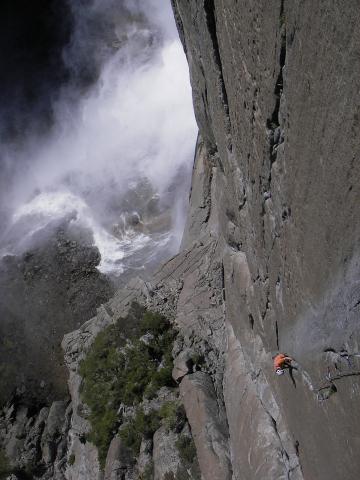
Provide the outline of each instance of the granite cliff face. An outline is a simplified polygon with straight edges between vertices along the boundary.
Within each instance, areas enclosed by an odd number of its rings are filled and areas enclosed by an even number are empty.
[[[359,11],[357,2],[350,2],[344,12],[339,2],[280,1],[264,2],[206,0],[200,2],[173,0],[174,11],[190,67],[196,115],[203,141],[203,161],[202,174],[206,178],[206,195],[199,199],[200,212],[207,210],[206,216],[199,216],[193,206],[184,243],[187,247],[206,228],[222,245],[220,257],[224,282],[226,345],[223,391],[229,432],[229,449],[233,478],[261,479],[266,478],[357,478],[360,470],[357,454],[360,429],[357,405],[359,398],[359,232],[359,76],[360,62]],[[293,379],[275,377],[271,370],[271,355],[278,350],[288,352],[299,363]]]
[[[358,407],[360,392],[360,296],[359,219],[360,181],[359,152],[360,41],[358,3],[350,0],[345,10],[340,2],[215,0],[173,0],[173,9],[190,68],[195,111],[200,131],[196,148],[188,219],[180,253],[168,262],[147,282],[135,279],[98,310],[97,315],[63,339],[66,363],[70,372],[71,405],[60,404],[67,422],[56,438],[57,479],[89,480],[146,478],[137,474],[146,463],[153,462],[152,478],[168,480],[176,477],[179,459],[173,447],[176,441],[161,428],[153,436],[151,448],[142,443],[136,470],[116,434],[110,444],[104,473],[100,469],[96,449],[86,438],[89,427],[80,393],[81,380],[79,365],[99,332],[125,316],[134,300],[172,320],[180,331],[173,347],[174,364],[173,377],[177,381],[203,480],[355,479],[359,477],[360,420]],[[297,361],[292,375],[274,376],[271,357],[278,351],[285,351]],[[46,456],[46,441],[42,440],[40,451],[49,473],[54,462]],[[14,411],[7,411],[7,422],[16,417]]]

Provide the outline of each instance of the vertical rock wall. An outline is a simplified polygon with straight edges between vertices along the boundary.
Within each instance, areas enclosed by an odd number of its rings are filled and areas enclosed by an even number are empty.
[[[250,479],[277,478],[356,479],[359,475],[360,420],[358,411],[359,393],[360,260],[359,255],[360,223],[359,101],[360,91],[360,12],[358,1],[340,2],[287,0],[257,1],[209,0],[193,1],[173,0],[174,12],[189,63],[196,116],[203,141],[194,172],[191,213],[183,246],[189,248],[197,236],[206,232],[220,243],[218,262],[223,263],[228,348],[224,381],[224,396],[230,435],[229,443],[234,477]],[[293,376],[275,377],[272,371],[272,355],[280,350],[292,355],[299,365]],[[198,173],[207,178],[205,198],[199,199]]]

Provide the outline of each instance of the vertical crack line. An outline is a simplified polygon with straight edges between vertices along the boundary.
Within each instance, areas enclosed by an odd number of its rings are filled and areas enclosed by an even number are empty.
[[[282,26],[279,27],[282,29],[281,36],[281,41],[279,63],[280,68],[279,72],[275,86],[274,91],[276,98],[276,102],[274,110],[271,119],[272,127],[276,126],[277,128],[279,125],[279,115],[280,101],[283,90],[283,68],[285,64],[286,58],[286,28]],[[284,14],[280,13],[280,20]],[[282,10],[283,8],[283,1],[282,3]]]
[[[301,466],[299,461],[292,468],[290,461],[290,456],[286,449],[278,429],[277,423],[275,419],[266,407],[260,397],[258,397],[261,405],[269,419],[271,424],[273,428],[274,433],[278,441],[281,451],[283,464],[285,469],[287,480],[290,480],[292,472],[298,468],[299,468],[301,472]]]
[[[295,452],[298,458],[300,455],[300,444],[298,440],[296,440],[294,444]]]
[[[222,293],[223,301],[225,304],[226,299],[225,284],[225,273],[224,264],[222,261],[222,268],[221,272],[222,278]]]
[[[285,14],[285,0],[282,0],[279,15],[279,26],[281,38],[280,41],[279,71],[274,89],[275,101],[275,106],[273,111],[271,117],[267,119],[266,125],[268,130],[269,144],[269,150],[270,168],[268,180],[269,189],[271,184],[271,171],[273,163],[276,161],[277,155],[277,146],[283,142],[283,134],[280,130],[280,124],[279,115],[281,99],[283,92],[284,85],[283,70],[286,60],[286,37]]]
[[[275,321],[275,325],[276,339],[277,350],[279,351],[280,350],[279,345],[279,338],[278,323],[279,322]]]
[[[205,16],[209,34],[212,42],[214,58],[215,63],[218,68],[219,74],[219,79],[221,98],[223,106],[224,111],[227,119],[226,131],[229,135],[230,131],[230,126],[229,105],[227,92],[223,73],[223,69],[220,52],[218,39],[217,32],[215,12],[215,7],[214,0],[204,0],[204,6]]]
[[[212,187],[213,173],[213,169],[211,165],[210,166],[210,171],[206,193],[205,204],[203,208],[207,208],[207,211],[206,216],[202,223],[204,224],[208,222],[210,218],[211,214],[212,206],[212,200],[211,193]]]

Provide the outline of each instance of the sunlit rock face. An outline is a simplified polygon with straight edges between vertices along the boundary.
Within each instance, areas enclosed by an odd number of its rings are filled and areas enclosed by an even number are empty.
[[[223,245],[222,261],[227,349],[223,391],[229,427],[229,448],[234,478],[258,479],[341,478],[358,479],[360,470],[358,456],[360,421],[357,405],[359,401],[359,258],[360,213],[359,112],[359,8],[353,0],[339,16],[339,5],[327,2],[301,2],[197,1],[173,0],[174,9],[190,68],[196,116],[205,147],[198,150],[197,185],[193,197],[199,208],[192,210],[184,245],[189,249],[196,235],[204,231],[204,219],[212,235]],[[274,376],[271,357],[279,350],[293,356],[298,364],[293,376]],[[190,318],[180,314],[190,303],[189,299],[178,311],[182,320]]]

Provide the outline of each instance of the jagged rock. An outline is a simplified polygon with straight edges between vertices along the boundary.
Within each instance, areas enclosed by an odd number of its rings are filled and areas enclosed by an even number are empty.
[[[188,349],[186,349],[179,354],[174,360],[174,367],[172,373],[172,375],[175,381],[180,381],[187,373],[192,373],[193,363],[192,359],[194,356],[194,352]]]
[[[43,455],[42,454],[43,461],[47,464],[54,462],[56,456],[58,444],[61,438],[63,428],[64,424],[65,414],[67,407],[67,402],[61,401],[57,401],[52,404],[50,408],[45,427],[42,435],[41,442],[41,448]]]
[[[137,466],[136,464],[137,471],[140,476],[144,476],[144,475],[148,469],[153,469],[152,451],[153,445],[152,440],[148,439],[143,439],[141,443],[139,455],[137,461]]]
[[[228,437],[227,425],[224,421],[223,415],[219,410],[219,406],[213,384],[210,377],[204,373],[200,372],[185,376],[180,385],[180,389],[186,412],[190,424],[196,447],[198,459],[204,480],[220,480],[231,479],[231,464],[229,456]]]
[[[158,411],[162,405],[168,402],[172,402],[177,401],[179,397],[179,393],[177,389],[165,387],[161,387],[156,393],[156,397],[149,399],[144,399],[141,404],[142,407],[145,413],[149,413],[153,410]]]
[[[84,418],[84,409],[80,396],[81,377],[78,372],[79,364],[94,340],[98,332],[110,324],[125,316],[133,300],[143,304],[148,308],[159,312],[182,325],[184,317],[178,317],[180,295],[184,296],[180,303],[189,301],[193,304],[192,323],[186,325],[184,340],[186,347],[197,354],[206,357],[206,366],[215,382],[216,388],[220,391],[222,379],[223,363],[218,350],[214,346],[224,348],[225,330],[221,322],[224,314],[223,307],[221,264],[215,263],[212,268],[210,263],[218,257],[217,243],[208,238],[205,243],[199,243],[193,248],[183,252],[166,263],[156,274],[151,283],[136,279],[132,280],[125,288],[117,292],[112,299],[98,310],[97,316],[84,324],[80,329],[65,336],[62,344],[65,352],[65,360],[70,372],[69,385],[73,410],[69,435],[69,450],[74,459],[74,463],[67,466],[66,477],[69,480],[84,478],[84,470],[89,479],[99,479],[100,472],[94,447],[83,439],[90,430],[89,422]],[[143,402],[144,413],[159,409],[164,402],[177,400],[177,394],[163,387],[154,399]],[[205,326],[213,332],[206,342],[201,337]],[[184,285],[183,279],[191,276],[191,280],[188,285]],[[199,333],[199,337],[193,334],[194,330]],[[209,293],[208,285],[214,289]]]
[[[28,423],[28,415],[27,417],[28,409],[25,407],[21,407],[16,413],[15,421],[10,424],[9,432],[7,436],[6,443],[6,454],[12,464],[18,461],[25,441],[26,435],[26,427]],[[47,412],[44,411],[45,416]]]
[[[71,219],[66,219],[54,230],[45,233],[38,245],[22,255],[0,258],[0,288],[2,292],[0,302],[0,336],[2,340],[0,351],[0,361],[3,367],[0,382],[0,406],[4,405],[10,398],[16,389],[18,397],[21,392],[22,403],[30,406],[34,403],[50,405],[52,401],[67,398],[67,374],[60,345],[63,335],[77,327],[86,319],[94,315],[97,306],[108,299],[113,291],[109,281],[96,268],[100,260],[99,252],[81,231],[74,231],[71,226]]]
[[[213,170],[213,166],[209,161],[206,148],[201,135],[198,136],[196,147],[195,156],[196,160],[193,171],[191,189],[191,199],[184,232],[181,245],[182,250],[187,249],[206,235],[209,229],[209,219],[211,215],[212,206],[211,189]]]
[[[104,480],[122,480],[129,477],[134,466],[134,456],[131,450],[124,446],[122,441],[119,436],[115,436],[112,441],[111,441],[106,460],[104,476]]]
[[[154,480],[166,480],[166,475],[172,472],[175,476],[178,469],[181,464],[181,460],[179,456],[179,452],[176,446],[176,442],[180,436],[173,432],[167,430],[165,426],[163,426],[155,432],[153,439],[153,452],[154,474]]]
[[[5,446],[5,453],[11,468],[18,472],[20,476],[25,472],[32,473],[43,480],[65,480],[64,474],[67,445],[67,437],[71,407],[66,402],[60,401],[52,404],[50,408],[44,407],[38,412],[32,411],[26,407],[13,405],[8,409],[0,420],[0,443]]]
[[[73,460],[71,463],[67,462],[65,473],[65,480],[102,480],[102,475],[99,463],[97,450],[95,446],[88,442],[84,441],[83,432],[80,430],[77,436],[75,432],[70,430],[69,447]],[[74,426],[72,423],[72,427],[74,430]]]

